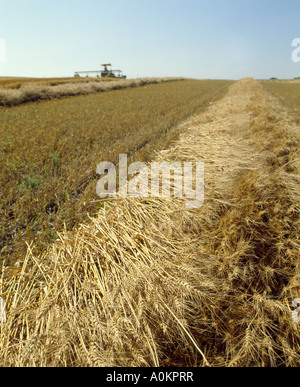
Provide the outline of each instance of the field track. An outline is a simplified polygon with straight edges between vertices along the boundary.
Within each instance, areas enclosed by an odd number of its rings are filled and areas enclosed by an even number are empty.
[[[253,79],[244,79],[232,85],[226,96],[203,113],[182,123],[182,135],[172,148],[157,155],[157,160],[205,161],[205,204],[200,210],[187,211],[183,200],[175,199],[132,199],[113,201],[100,210],[98,216],[72,232],[63,233],[42,257],[35,257],[30,248],[20,268],[7,269],[3,277],[4,289],[2,297],[7,301],[7,323],[0,326],[0,365],[31,366],[254,366],[300,366],[300,327],[292,321],[291,302],[300,296],[300,259],[299,141],[299,130],[286,109]]]

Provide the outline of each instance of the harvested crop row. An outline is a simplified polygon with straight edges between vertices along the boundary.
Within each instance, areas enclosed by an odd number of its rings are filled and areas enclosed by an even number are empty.
[[[278,366],[300,366],[300,330],[291,317],[291,301],[300,295],[299,223],[299,135],[295,126],[279,103],[262,91],[257,82],[246,79],[232,86],[226,97],[203,114],[183,124],[184,132],[173,148],[158,155],[158,160],[205,161],[206,167],[205,189],[206,198],[204,206],[198,210],[187,211],[181,199],[131,199],[109,203],[88,223],[73,231],[60,234],[59,239],[42,257],[36,256],[31,248],[17,267],[4,269],[2,296],[7,303],[7,323],[0,328],[0,365],[29,366]]]
[[[64,78],[37,78],[15,77],[0,77],[0,87],[8,89],[18,89],[32,83],[42,85],[55,86],[70,83],[87,83],[96,81],[99,82],[105,82],[117,80],[113,78],[106,79],[108,78],[84,78],[80,77]]]
[[[0,89],[0,106],[14,106],[29,102],[32,102],[72,96],[84,95],[108,91],[142,86],[152,84],[183,80],[183,78],[140,78],[142,79],[123,80],[100,82],[96,80],[87,83],[79,82],[71,82],[64,84],[60,84],[53,86],[46,84],[30,83],[26,83],[18,89],[12,89],[4,88]]]

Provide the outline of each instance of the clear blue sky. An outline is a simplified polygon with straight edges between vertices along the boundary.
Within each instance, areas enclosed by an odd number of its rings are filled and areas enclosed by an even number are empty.
[[[113,64],[115,68],[123,70],[130,78],[149,76],[181,76],[199,78],[213,78],[236,79],[248,76],[256,78],[268,78],[274,76],[281,78],[300,76],[300,63],[294,63],[291,59],[293,39],[300,38],[300,0],[87,0],[0,0],[0,38],[6,41],[6,62],[0,64],[0,76],[25,76],[42,77],[73,76],[75,71],[99,69],[101,63],[108,62]]]

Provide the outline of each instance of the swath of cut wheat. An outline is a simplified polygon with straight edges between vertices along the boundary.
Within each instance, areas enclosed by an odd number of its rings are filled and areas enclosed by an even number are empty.
[[[272,366],[300,366],[300,331],[291,318],[290,302],[300,295],[299,230],[299,136],[298,128],[278,101],[266,93],[255,80],[245,79],[233,85],[226,97],[200,116],[194,117],[185,123],[180,139],[168,150],[157,155],[157,159],[172,160],[206,159],[206,202],[200,210],[186,211],[184,201],[172,198],[146,199],[131,198],[107,203],[90,221],[70,232],[60,232],[58,241],[42,256],[36,256],[32,245],[28,246],[27,256],[16,267],[4,267],[2,274],[2,296],[7,302],[7,323],[0,327],[0,359],[3,366],[224,366]]]

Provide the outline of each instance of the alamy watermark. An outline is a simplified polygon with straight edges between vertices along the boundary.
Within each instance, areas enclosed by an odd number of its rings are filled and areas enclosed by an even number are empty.
[[[104,198],[110,197],[115,198],[137,197],[146,198],[153,197],[182,198],[186,200],[186,208],[191,209],[200,208],[204,202],[204,162],[175,162],[171,163],[165,162],[152,162],[150,166],[145,163],[139,162],[133,163],[128,166],[128,157],[125,153],[119,156],[119,170],[118,181],[119,189],[117,193],[117,169],[113,163],[105,162],[100,163],[97,168],[97,175],[103,175],[98,182],[96,190],[99,197]],[[128,176],[132,178],[128,180]]]
[[[293,50],[292,55],[292,61],[295,63],[299,63],[300,61],[300,38],[295,38],[292,43],[292,47],[297,47]]]
[[[6,304],[5,306],[5,302],[0,296],[0,323],[6,323],[6,315],[5,308]]]
[[[2,63],[6,62],[6,44],[5,40],[0,38],[0,64],[2,61]]]
[[[292,313],[292,320],[296,323],[300,323],[300,299],[295,299],[292,303],[292,308],[296,308]]]

